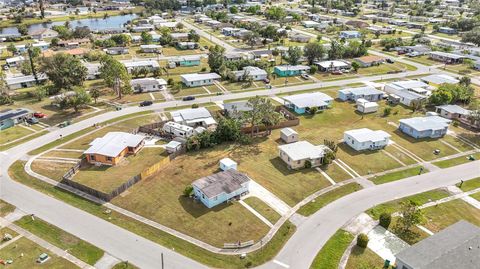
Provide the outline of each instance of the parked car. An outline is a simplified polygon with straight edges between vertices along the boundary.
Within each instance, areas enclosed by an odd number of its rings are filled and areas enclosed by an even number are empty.
[[[36,118],[45,118],[47,115],[43,113],[39,112],[35,112],[34,114],[33,112],[33,116]]]
[[[43,253],[41,254],[40,254],[36,261],[38,263],[42,263],[46,262],[50,258],[48,254],[47,253]]]
[[[420,53],[416,52],[411,52],[407,54],[405,54],[409,57],[416,57],[422,55]]]
[[[140,103],[140,107],[149,106],[153,104],[153,102],[148,100],[144,101]]]
[[[183,97],[182,100],[185,101],[190,101],[195,100],[195,97],[193,96],[185,96],[187,97]]]
[[[269,84],[270,82],[271,81],[267,78],[266,77],[263,81],[265,82],[263,83]]]
[[[344,73],[340,70],[335,70],[331,72],[333,75],[341,75]]]
[[[37,118],[33,117],[32,118],[28,118],[27,121],[27,123],[31,124],[35,124],[39,123],[39,120]]]
[[[392,59],[388,58],[387,57],[386,62],[392,64],[396,62]]]
[[[306,80],[310,79],[310,76],[307,74],[301,74],[301,77]]]

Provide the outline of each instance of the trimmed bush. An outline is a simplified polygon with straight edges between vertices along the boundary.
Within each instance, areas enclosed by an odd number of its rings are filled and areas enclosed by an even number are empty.
[[[379,225],[385,228],[385,229],[389,229],[388,228],[391,223],[391,219],[392,220],[391,214],[387,213],[382,213],[379,218]]]
[[[361,247],[362,248],[366,248],[368,244],[369,240],[368,236],[366,234],[362,233],[358,235],[357,240],[357,246]]]

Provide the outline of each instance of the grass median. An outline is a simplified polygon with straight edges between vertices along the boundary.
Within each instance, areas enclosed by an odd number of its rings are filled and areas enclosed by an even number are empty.
[[[338,230],[325,244],[315,258],[310,268],[313,269],[334,269],[338,268],[339,263],[345,251],[352,241],[353,241],[354,237],[353,235],[343,230]]]

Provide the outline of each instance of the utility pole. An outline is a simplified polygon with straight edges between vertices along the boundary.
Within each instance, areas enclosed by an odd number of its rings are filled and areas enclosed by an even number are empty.
[[[161,268],[164,269],[164,262],[163,251],[161,254]]]
[[[114,80],[114,84],[113,86],[114,90],[117,94],[120,100],[122,98],[121,85],[120,79],[117,76]]]

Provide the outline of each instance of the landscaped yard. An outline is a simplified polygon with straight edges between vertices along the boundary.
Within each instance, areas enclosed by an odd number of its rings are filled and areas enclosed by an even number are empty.
[[[2,200],[0,200],[0,217],[4,217],[15,210],[15,206],[12,205]]]
[[[32,170],[33,171],[39,174],[50,178],[57,181],[61,181],[64,174],[74,166],[74,164],[72,163],[53,162],[47,161],[36,160],[34,161],[33,161],[31,166]]]
[[[16,140],[33,133],[34,132],[30,130],[19,125],[17,125],[4,130],[0,130],[0,145],[2,145],[13,141]]]
[[[249,197],[244,200],[244,201],[255,210],[263,216],[273,224],[274,224],[279,220],[281,216],[278,213],[257,197]]]
[[[29,216],[26,216],[15,222],[15,224],[25,229],[41,238],[62,249],[67,250],[70,254],[91,265],[93,265],[104,255],[104,251],[91,244],[76,237],[38,218],[33,219]]]
[[[354,183],[350,183],[343,186],[339,187],[324,194],[316,198],[310,202],[300,208],[300,209],[296,212],[305,216],[309,216],[316,212],[323,207],[332,202],[344,196],[362,189],[361,185]]]
[[[429,172],[427,169],[421,166],[411,168],[395,172],[388,173],[380,176],[376,176],[368,179],[371,180],[371,181],[378,185],[378,184],[382,184],[398,180],[405,178],[414,176],[419,175],[421,170],[421,174]]]
[[[325,244],[315,258],[310,268],[313,269],[334,269],[338,268],[339,263],[342,256],[345,251],[354,238],[353,235],[343,230],[338,230]]]
[[[7,266],[13,268],[49,268],[55,269],[74,268],[77,266],[62,258],[55,255],[49,251],[45,249],[31,241],[25,238],[20,238],[14,243],[4,247],[0,251],[0,257],[4,260],[12,259],[14,264]],[[37,263],[36,261],[38,257],[41,253],[46,253],[50,256],[49,260],[42,264]]]
[[[475,225],[480,226],[480,210],[460,199],[455,200],[451,201],[434,206],[423,209],[424,214],[427,221],[423,225],[428,229],[435,233],[440,231],[453,224],[463,219]]]
[[[368,248],[363,248],[356,246],[354,246],[349,257],[347,264],[345,268],[347,269],[376,268],[383,268],[384,260],[374,252]]]
[[[462,164],[473,161],[468,158],[471,156],[473,156],[475,160],[478,160],[480,157],[480,153],[475,153],[475,154],[463,156],[458,157],[446,160],[435,162],[433,164],[441,168],[446,168]]]

